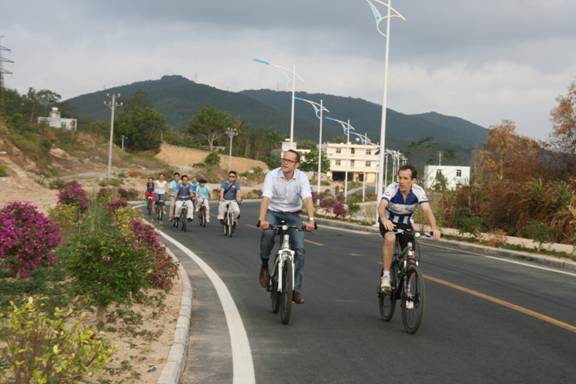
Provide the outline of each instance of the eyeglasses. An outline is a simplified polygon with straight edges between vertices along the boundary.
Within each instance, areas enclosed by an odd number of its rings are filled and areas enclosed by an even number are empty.
[[[232,178],[236,178],[236,176],[234,175],[230,175],[227,177]]]
[[[291,163],[293,164],[298,162],[297,160],[293,160],[285,158],[280,159],[283,161],[281,162],[286,162]]]

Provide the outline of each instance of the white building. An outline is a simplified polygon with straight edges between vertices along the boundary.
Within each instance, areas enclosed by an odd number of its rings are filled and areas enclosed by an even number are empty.
[[[45,124],[50,127],[76,131],[77,127],[77,119],[67,118],[62,118],[59,111],[57,107],[53,107],[50,112],[49,117],[38,117],[37,121],[39,125],[40,124]]]
[[[448,190],[453,190],[461,186],[468,186],[470,179],[470,166],[457,166],[435,165],[426,165],[424,169],[424,188],[429,189],[434,188],[437,182],[437,176],[441,173],[446,179],[446,186]]]
[[[333,180],[344,180],[346,172],[348,173],[348,180],[353,181],[361,181],[365,178],[367,183],[372,183],[376,180],[379,168],[379,164],[378,145],[373,144],[341,143],[327,143],[322,146],[327,159],[330,161],[330,169]]]

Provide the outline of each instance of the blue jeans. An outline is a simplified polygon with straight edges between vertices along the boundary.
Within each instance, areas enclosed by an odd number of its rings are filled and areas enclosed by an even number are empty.
[[[292,230],[290,236],[291,242],[290,246],[295,252],[295,291],[302,292],[303,279],[304,259],[305,252],[304,247],[304,231]],[[302,226],[302,220],[299,215],[299,213],[277,212],[268,210],[266,214],[266,221],[273,225],[278,225],[281,220],[285,220],[288,225],[298,226]],[[260,257],[263,262],[268,262],[272,250],[274,246],[275,236],[275,231],[263,230],[261,235],[260,246]]]

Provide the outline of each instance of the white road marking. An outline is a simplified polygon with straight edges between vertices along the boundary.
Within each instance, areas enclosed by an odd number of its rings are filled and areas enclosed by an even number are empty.
[[[532,268],[537,269],[553,272],[554,272],[571,276],[576,277],[576,273],[573,273],[556,269],[545,267],[535,265],[528,263],[512,260],[505,259],[497,257],[489,256],[483,256],[490,259],[508,263],[521,265]]]
[[[227,324],[230,337],[233,362],[233,384],[255,384],[255,375],[252,354],[247,334],[241,317],[237,307],[230,293],[225,284],[212,268],[193,252],[186,247],[181,243],[161,231],[158,231],[161,236],[181,250],[200,267],[210,280],[216,290],[225,314]]]

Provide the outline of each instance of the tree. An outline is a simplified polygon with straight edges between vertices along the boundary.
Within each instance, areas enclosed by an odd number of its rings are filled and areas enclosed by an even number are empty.
[[[514,122],[505,120],[499,125],[491,128],[485,141],[484,149],[480,154],[480,168],[487,177],[495,176],[498,181],[506,180],[510,181],[514,180],[518,181],[527,180],[535,176],[538,170],[538,157],[540,150],[540,145],[534,140],[529,138],[516,135],[515,131],[516,127]]]
[[[432,140],[434,139],[430,136],[419,140],[411,142],[407,147],[406,156],[412,158],[416,157],[420,159],[424,158],[425,164],[432,164],[434,161],[435,148],[438,145]]]
[[[317,147],[315,147],[304,157],[306,158],[304,162],[302,162],[300,169],[304,171],[317,171],[318,167],[318,161],[319,153]],[[326,172],[330,170],[330,162],[325,154],[323,153],[321,166],[322,172]]]
[[[567,95],[559,96],[557,99],[558,104],[551,112],[553,124],[553,131],[551,139],[553,146],[560,151],[571,154],[576,155],[576,82],[570,85]]]
[[[161,135],[166,128],[165,120],[164,116],[153,108],[147,101],[143,92],[137,92],[132,98],[128,100],[122,112],[120,113],[116,122],[116,128],[115,140],[118,145],[123,135],[127,139],[125,142],[126,148],[134,150],[157,150],[161,143]]]
[[[205,139],[208,143],[211,152],[214,146],[217,142],[225,133],[226,128],[230,127],[233,123],[231,117],[227,112],[210,107],[202,107],[194,114],[188,125],[188,132],[193,135],[197,135]]]

